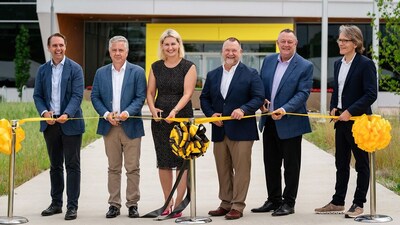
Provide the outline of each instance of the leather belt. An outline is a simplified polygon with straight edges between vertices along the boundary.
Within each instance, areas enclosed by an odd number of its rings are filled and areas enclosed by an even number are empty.
[[[60,117],[62,115],[52,115],[52,118],[56,119]]]

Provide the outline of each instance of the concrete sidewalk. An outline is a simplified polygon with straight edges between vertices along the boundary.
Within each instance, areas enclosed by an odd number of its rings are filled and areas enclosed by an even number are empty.
[[[272,224],[276,225],[285,224],[289,225],[296,224],[358,224],[353,219],[344,219],[344,215],[320,215],[314,214],[314,208],[322,206],[329,202],[334,191],[335,175],[334,157],[303,139],[303,146],[302,165],[299,191],[295,210],[295,214],[282,217],[272,217],[270,213],[255,214],[250,212],[250,208],[259,207],[266,200],[266,192],[262,154],[262,141],[256,141],[253,147],[252,160],[252,177],[243,218],[229,222],[222,217],[211,217],[211,224]],[[16,189],[14,203],[14,216],[21,216],[26,217],[31,225],[62,224],[107,225],[111,223],[120,225],[137,223],[144,224],[175,224],[174,219],[163,221],[156,221],[147,218],[131,219],[127,216],[127,210],[124,206],[119,217],[112,219],[106,219],[104,214],[108,211],[107,172],[107,160],[105,154],[103,140],[99,139],[83,149],[81,157],[82,173],[81,196],[79,202],[78,219],[71,221],[64,221],[65,206],[63,209],[63,213],[48,217],[42,217],[40,214],[43,209],[47,208],[50,203],[49,188],[49,171],[44,172]],[[141,173],[141,199],[139,203],[139,213],[143,215],[162,206],[163,199],[156,166],[156,160],[149,120],[145,120],[145,128],[146,136],[142,138]],[[197,216],[206,216],[209,210],[217,208],[219,204],[218,193],[218,182],[211,144],[205,156],[196,160],[197,206]],[[394,220],[389,224],[400,224],[400,211],[399,207],[400,197],[377,183],[377,213],[391,216]],[[346,205],[346,210],[350,207],[355,185],[355,171],[352,169]],[[0,216],[7,216],[7,197],[3,195],[0,199]],[[122,199],[124,199],[125,182],[123,173]],[[190,216],[190,206],[184,212],[184,216]],[[366,213],[370,212],[370,207],[368,203],[364,207]],[[207,136],[210,137],[210,125],[207,124]]]

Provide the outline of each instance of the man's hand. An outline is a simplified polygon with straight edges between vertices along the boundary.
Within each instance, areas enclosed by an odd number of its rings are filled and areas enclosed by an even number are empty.
[[[269,110],[270,101],[266,99],[265,98],[264,103],[260,108],[261,112],[263,113],[267,113]]]
[[[128,119],[128,115],[124,110],[117,118],[121,121],[126,121]]]
[[[244,111],[242,109],[238,108],[234,110],[231,114],[231,118],[239,120],[243,118],[244,114]]]
[[[216,122],[211,122],[214,124],[219,127],[222,127],[223,125],[223,121],[214,121]],[[220,117],[223,115],[220,113],[215,113],[211,116],[214,117]]]
[[[107,119],[111,125],[116,126],[120,125],[119,124],[119,121],[116,119],[115,114],[114,112],[110,112],[107,116]]]
[[[64,123],[68,120],[68,115],[66,114],[64,114],[62,115],[56,119],[56,122],[63,124]]]
[[[45,112],[43,115],[44,118],[53,118],[53,111],[47,111],[49,112]],[[57,120],[51,119],[53,120],[46,120],[46,123],[49,125],[54,125],[56,121]]]
[[[277,108],[279,109],[274,110],[271,115],[271,116],[273,120],[280,120],[286,113],[284,109],[282,108]]]

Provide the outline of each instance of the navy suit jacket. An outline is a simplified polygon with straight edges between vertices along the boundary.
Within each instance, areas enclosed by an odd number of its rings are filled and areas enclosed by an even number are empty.
[[[146,96],[146,77],[143,68],[127,62],[121,91],[120,108],[120,112],[127,111],[130,116],[142,116],[141,112]],[[112,103],[113,98],[112,77],[112,64],[108,64],[98,69],[96,72],[92,88],[91,98],[93,106],[97,112],[102,118],[100,118],[98,123],[97,134],[103,135],[107,135],[112,125],[102,116],[107,112],[113,112]],[[122,122],[121,125],[126,135],[131,139],[144,136],[143,120],[139,118],[128,118],[127,120]]]
[[[61,82],[60,112],[62,114],[68,114],[70,118],[82,118],[82,110],[80,106],[83,98],[84,84],[82,67],[72,60],[66,57],[63,68]],[[35,105],[40,116],[45,110],[52,111],[50,104],[52,89],[52,70],[51,61],[49,61],[39,67],[35,80],[35,85],[33,97]],[[70,120],[60,125],[63,133],[66,135],[76,135],[84,133],[85,129],[84,120],[80,119],[78,120]],[[46,129],[48,125],[45,121],[40,121],[40,131],[42,132]]]
[[[352,116],[359,116],[363,114],[372,114],[371,106],[377,98],[377,79],[376,68],[372,60],[364,56],[357,53],[353,60],[346,78],[343,89],[342,94],[342,110],[348,110]],[[338,79],[340,67],[342,63],[340,58],[334,64],[334,84],[332,96],[330,104],[330,110],[337,108],[338,100]]]
[[[274,101],[274,109],[283,108],[287,111],[285,112],[307,114],[306,103],[312,87],[313,69],[313,65],[302,57],[296,53],[295,53],[286,70],[282,78],[276,93]],[[287,139],[299,136],[305,133],[311,132],[311,127],[308,117],[284,115],[280,120],[275,121],[277,132],[280,139]],[[274,76],[278,61],[278,54],[273,54],[265,58],[260,72],[262,81],[264,85],[266,99],[271,100],[271,94]],[[266,120],[265,115],[260,120],[259,125],[260,131],[264,128]]]
[[[264,99],[264,89],[258,72],[254,69],[247,66],[240,62],[237,67],[229,87],[226,98],[224,99],[220,91],[221,81],[223,70],[222,66],[221,66],[210,72],[207,75],[206,81],[200,96],[201,107],[203,112],[207,117],[211,117],[215,113],[222,113],[222,116],[230,116],[234,109],[241,108],[245,113],[245,115],[254,115],[257,110],[262,106]],[[224,125],[221,127],[212,124],[212,141],[217,142],[223,141],[225,134],[230,140],[237,141],[244,141],[257,140],[259,139],[256,121],[255,117],[238,120],[229,120],[223,121]]]

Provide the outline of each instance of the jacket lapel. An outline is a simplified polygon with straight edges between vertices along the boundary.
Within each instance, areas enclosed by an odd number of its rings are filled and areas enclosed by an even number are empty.
[[[64,99],[68,83],[69,77],[71,73],[71,66],[70,62],[67,57],[65,60],[65,62],[63,68],[61,79],[61,88],[60,105],[62,101]]]
[[[50,102],[52,91],[52,70],[51,61],[49,61],[45,73],[45,83],[46,91],[45,89],[48,98],[47,103],[51,103]]]
[[[235,73],[234,73],[230,84],[228,90],[226,97],[227,99],[232,91],[232,87],[233,89],[232,84],[234,84],[238,80],[241,74],[241,72],[243,68],[243,65],[240,61],[235,71]]]
[[[223,66],[220,66],[216,72],[216,76],[217,80],[216,79],[217,84],[217,88],[220,98],[224,99],[223,98],[223,97],[221,93],[221,84],[223,73]]]
[[[278,60],[276,60],[278,59],[274,60],[272,65],[270,66],[275,69],[271,70],[272,69],[267,69],[267,76],[266,76],[269,80],[267,81],[269,85],[268,84],[269,91],[268,89],[269,97],[267,98],[270,98],[272,93],[273,83],[274,78],[276,69],[278,64]]]
[[[109,101],[108,101],[111,105],[111,111],[112,109],[113,92],[112,71],[112,64],[109,64],[106,70],[105,81],[108,87],[106,89],[107,94]]]
[[[356,68],[356,65],[358,65],[358,61],[360,60],[360,55],[356,53],[356,56],[354,58],[352,63],[351,64],[348,74],[347,74],[345,82],[343,88],[344,89],[348,83],[348,82],[350,78],[354,72]],[[340,70],[340,67],[339,68]]]
[[[121,92],[120,104],[122,107],[122,100],[123,98],[122,93],[125,93],[125,89],[127,88],[128,79],[130,78],[130,73],[131,75],[132,68],[128,62],[127,61],[126,67],[125,74],[124,72],[124,77],[122,85]],[[133,88],[132,86],[131,88]]]

